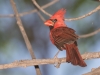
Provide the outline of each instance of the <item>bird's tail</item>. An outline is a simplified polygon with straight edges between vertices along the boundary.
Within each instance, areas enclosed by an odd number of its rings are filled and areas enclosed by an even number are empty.
[[[85,62],[83,60],[78,50],[77,43],[77,42],[72,43],[74,44],[67,44],[66,47],[66,51],[67,55],[66,60],[68,62],[72,62],[70,63],[74,65],[78,65],[82,67],[83,67],[87,66]]]

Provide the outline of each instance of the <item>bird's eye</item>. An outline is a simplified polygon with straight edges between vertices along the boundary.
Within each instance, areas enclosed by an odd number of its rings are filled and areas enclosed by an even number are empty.
[[[53,22],[55,23],[57,20],[58,19],[54,19]]]
[[[54,24],[57,20],[58,19],[50,19]]]

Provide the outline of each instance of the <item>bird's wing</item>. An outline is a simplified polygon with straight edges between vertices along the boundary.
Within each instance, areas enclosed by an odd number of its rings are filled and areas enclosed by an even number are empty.
[[[63,47],[64,44],[70,44],[74,42],[78,39],[78,36],[76,35],[74,30],[70,28],[66,27],[57,27],[59,28],[55,28],[51,30],[51,35],[54,41],[54,44],[59,48]]]

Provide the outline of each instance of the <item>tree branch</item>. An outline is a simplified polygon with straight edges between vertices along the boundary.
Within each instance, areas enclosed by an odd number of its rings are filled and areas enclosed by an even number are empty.
[[[49,16],[53,16],[52,15],[48,13],[40,7],[36,1],[37,0],[32,0],[33,4],[40,10],[45,14]]]
[[[93,67],[92,71],[84,74],[82,75],[100,75],[100,67],[94,69]]]
[[[23,26],[18,12],[14,1],[12,0],[10,0],[12,7],[14,11],[17,22],[17,24],[22,34],[27,47],[29,52],[30,52],[30,54],[32,58],[32,59],[36,59],[31,45],[26,33]],[[38,65],[35,65],[35,67],[37,75],[41,75],[41,73]]]
[[[40,17],[43,22],[45,22],[46,21],[44,17],[42,16],[40,12],[37,12],[38,16]]]
[[[79,34],[79,38],[86,38],[94,35],[100,32],[100,27],[99,29],[95,31],[88,34],[80,35]]]
[[[42,6],[40,7],[43,9],[47,8],[59,1],[60,0],[53,0],[53,1]],[[21,13],[19,13],[19,15],[20,17],[30,14],[37,12],[37,9],[35,9],[33,10]],[[0,15],[0,18],[12,17],[16,17],[15,16],[14,14],[10,14],[8,15]]]
[[[100,10],[100,5],[95,8],[95,9],[88,13],[82,16],[76,18],[66,19],[64,20],[69,21],[79,20],[91,15],[96,12]]]
[[[0,69],[4,69],[18,67],[26,67],[35,65],[39,65],[50,64],[54,64],[59,62],[59,59],[61,63],[66,63],[66,58],[58,58],[56,59],[38,59],[26,60],[22,60],[13,62],[9,64],[6,64],[0,65]],[[92,53],[88,53],[82,54],[82,58],[85,60],[97,58],[100,58],[100,52],[90,52]]]

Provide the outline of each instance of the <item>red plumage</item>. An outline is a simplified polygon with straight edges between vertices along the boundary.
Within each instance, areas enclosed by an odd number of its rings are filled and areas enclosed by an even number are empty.
[[[74,65],[78,65],[84,67],[86,66],[86,64],[83,60],[78,50],[76,39],[77,41],[78,37],[77,35],[76,35],[74,30],[70,28],[67,27],[64,22],[64,15],[66,11],[63,9],[59,10],[50,18],[50,19],[45,22],[45,25],[49,26],[50,30],[50,39],[53,44],[60,50],[66,50],[66,56],[67,54],[66,58],[66,62],[70,62]]]

